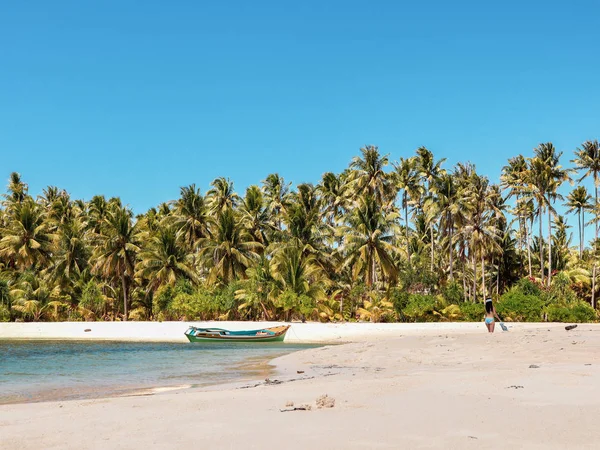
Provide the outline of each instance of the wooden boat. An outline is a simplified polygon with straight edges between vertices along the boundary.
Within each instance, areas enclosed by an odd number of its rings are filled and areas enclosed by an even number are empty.
[[[281,326],[252,330],[233,331],[217,328],[201,328],[190,326],[185,334],[190,342],[204,342],[209,341],[232,342],[268,342],[283,341],[286,333],[290,325]]]

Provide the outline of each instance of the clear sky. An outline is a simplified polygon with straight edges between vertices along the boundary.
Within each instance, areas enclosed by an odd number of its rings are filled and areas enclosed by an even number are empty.
[[[89,199],[93,194],[118,195],[138,213],[178,196],[180,186],[196,183],[205,193],[211,180],[222,175],[234,180],[238,193],[276,171],[292,182],[317,182],[325,171],[341,172],[364,144],[375,144],[393,160],[412,154],[418,146],[427,146],[439,158],[448,157],[446,168],[459,161],[471,161],[494,181],[508,158],[523,152],[527,157],[538,143],[551,141],[571,159],[573,149],[587,139],[600,138],[600,1],[390,1],[264,0],[216,1],[39,0],[0,3],[0,177],[5,185],[11,171],[19,171],[35,196],[48,184],[67,189],[75,198]]]

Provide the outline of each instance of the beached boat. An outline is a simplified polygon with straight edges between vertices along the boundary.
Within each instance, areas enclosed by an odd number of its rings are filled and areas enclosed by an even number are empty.
[[[232,342],[266,342],[283,341],[286,333],[291,325],[251,330],[233,331],[217,328],[202,328],[190,326],[185,334],[190,342],[204,342],[209,341]]]

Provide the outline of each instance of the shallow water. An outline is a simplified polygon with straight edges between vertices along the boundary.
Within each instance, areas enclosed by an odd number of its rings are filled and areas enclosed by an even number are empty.
[[[40,341],[0,340],[0,404],[101,397],[105,396],[129,394],[153,388],[171,388],[209,385],[253,378],[263,375],[267,369],[263,363],[272,358],[298,350],[314,347],[310,345],[275,343],[155,343],[98,341]]]

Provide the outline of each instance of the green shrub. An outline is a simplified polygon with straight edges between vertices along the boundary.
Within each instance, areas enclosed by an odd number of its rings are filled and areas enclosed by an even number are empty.
[[[580,323],[597,321],[597,316],[596,312],[587,302],[579,301],[571,305],[561,304],[553,304],[548,306],[546,311],[547,313],[547,320],[550,322],[573,322]]]
[[[521,278],[511,290],[521,293],[525,295],[530,295],[539,297],[542,293],[542,291],[537,283],[532,280],[528,278]]]
[[[543,320],[542,314],[544,305],[543,301],[540,297],[533,295],[525,295],[516,288],[503,295],[496,306],[496,310],[502,319],[507,321],[524,322],[538,322]]]
[[[429,322],[438,320],[438,315],[435,314],[437,304],[437,300],[435,296],[418,294],[410,294],[408,300],[407,304],[402,311],[402,315],[410,322]]]
[[[462,320],[472,322],[477,322],[482,321],[485,313],[485,306],[481,303],[464,302],[459,305],[461,313]]]
[[[452,282],[445,286],[442,292],[442,296],[447,304],[458,304],[464,302],[464,293],[462,287],[456,282]]]
[[[404,308],[408,305],[409,299],[409,294],[405,291],[401,289],[397,288],[391,288],[388,293],[388,297],[389,301],[393,304],[394,310],[403,318],[403,312]]]
[[[0,322],[9,322],[10,320],[10,312],[7,306],[0,304]]]

